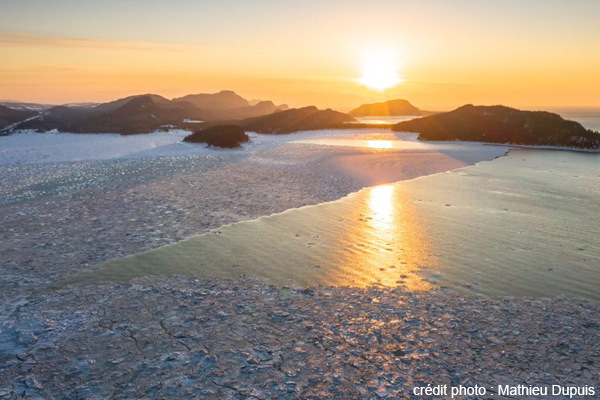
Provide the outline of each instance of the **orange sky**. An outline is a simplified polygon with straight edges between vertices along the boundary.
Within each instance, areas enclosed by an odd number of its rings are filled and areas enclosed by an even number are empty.
[[[600,107],[600,1],[518,1],[508,0],[386,1],[299,1],[294,3],[261,1],[245,2],[226,0],[218,3],[186,0],[169,1],[112,1],[96,2],[23,0],[18,2],[0,0],[0,100],[8,99],[49,103],[104,101],[139,93],[157,93],[169,98],[190,93],[213,92],[228,88],[249,99],[268,99],[293,106],[313,104],[345,111],[363,103],[403,97],[421,108],[435,110],[451,109],[466,103],[483,104],[502,104],[525,108],[562,107]],[[372,90],[357,82],[365,59],[374,47],[394,55],[402,83],[383,92]]]

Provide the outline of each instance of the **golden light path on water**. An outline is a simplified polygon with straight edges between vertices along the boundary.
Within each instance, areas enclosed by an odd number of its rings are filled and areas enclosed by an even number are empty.
[[[125,280],[144,275],[191,274],[206,277],[262,277],[272,284],[310,286],[314,285],[353,286],[364,287],[374,284],[389,286],[406,285],[409,290],[424,290],[430,287],[416,271],[430,261],[425,238],[407,192],[395,183],[368,188],[335,202],[301,208],[252,221],[243,222],[223,227],[216,232],[202,235],[151,251],[108,262],[96,273],[78,276],[73,281],[114,280]]]
[[[390,122],[383,120],[371,120],[370,123],[376,125],[380,125],[387,124]]]
[[[393,196],[393,187],[390,185],[380,185],[369,190],[368,203],[372,216],[369,220],[371,226],[383,236],[391,240],[392,231],[394,223],[394,210],[395,208],[392,196]]]
[[[367,143],[367,147],[375,149],[391,149],[393,146],[392,141],[386,140],[368,140]]]
[[[368,248],[354,253],[347,259],[345,264],[349,270],[360,271],[366,275],[364,279],[360,280],[358,286],[375,282],[387,286],[405,285],[411,290],[425,290],[431,286],[415,273],[426,260],[428,256],[423,235],[415,217],[411,201],[407,196],[403,196],[400,185],[387,184],[365,189],[365,200],[361,208],[361,217],[367,223],[347,232],[349,236],[346,241],[357,243],[368,243]],[[349,285],[357,285],[357,282],[350,282]]]

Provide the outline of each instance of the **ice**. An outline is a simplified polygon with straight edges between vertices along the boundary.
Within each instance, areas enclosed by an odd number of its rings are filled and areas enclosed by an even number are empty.
[[[203,145],[182,142],[184,137],[191,133],[187,130],[173,130],[126,136],[115,134],[81,134],[50,132],[46,133],[38,133],[31,131],[25,131],[8,136],[0,136],[0,165],[22,165],[134,158],[199,155],[242,151],[255,152],[289,143],[296,143],[330,144],[352,142],[361,143],[374,140],[384,140],[392,142],[394,147],[406,148],[423,147],[424,149],[437,150],[442,147],[450,147],[462,150],[468,149],[468,153],[488,152],[487,146],[462,145],[455,142],[448,144],[436,144],[417,142],[415,134],[404,133],[378,129],[345,129],[339,130],[306,131],[284,135],[267,135],[248,132],[251,141],[243,145],[243,150],[235,149],[230,150],[209,148]]]
[[[184,143],[181,140],[191,132],[183,130],[173,130],[166,132],[156,132],[148,134],[123,136],[116,134],[88,134],[24,132],[0,138],[0,165],[17,165],[102,160],[137,157],[190,155],[206,153],[212,151],[204,146]]]

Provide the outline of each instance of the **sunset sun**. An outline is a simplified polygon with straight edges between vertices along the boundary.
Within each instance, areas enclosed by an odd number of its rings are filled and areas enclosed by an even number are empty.
[[[399,66],[395,55],[393,51],[380,49],[367,52],[363,57],[361,72],[363,74],[356,81],[374,90],[381,91],[391,88],[402,82],[398,74]]]

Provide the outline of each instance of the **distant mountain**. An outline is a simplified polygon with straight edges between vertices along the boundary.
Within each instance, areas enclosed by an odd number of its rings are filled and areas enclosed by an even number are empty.
[[[420,109],[414,106],[406,100],[398,99],[384,102],[368,104],[364,104],[348,113],[351,117],[378,116],[418,116],[431,115],[432,112],[420,110]]]
[[[148,133],[156,130],[166,125],[180,125],[185,118],[196,119],[201,118],[201,111],[190,104],[184,102],[174,105],[170,101],[155,95],[142,95],[103,104],[92,108],[70,107],[61,106],[55,107],[45,112],[38,118],[19,125],[18,129],[34,129],[42,132],[55,129],[62,132],[83,133],[112,133],[129,134]]]
[[[201,112],[191,105],[185,103],[175,106],[169,102],[165,103],[150,96],[140,96],[109,112],[94,113],[81,120],[68,123],[66,131],[77,133],[100,133],[111,132],[123,134],[129,134],[148,133],[169,125],[179,125],[185,118],[196,119],[201,118]]]
[[[169,100],[157,94],[135,95],[109,102],[92,106],[58,106],[41,110],[38,118],[17,124],[13,129],[30,129],[43,132],[51,130],[57,130],[62,132],[85,133],[114,133],[129,134],[148,133],[167,126],[189,128],[184,121],[194,120],[215,123],[221,121],[234,121],[254,117],[267,115],[279,110],[271,101],[263,101],[251,106],[245,99],[230,91],[223,91],[216,94],[192,95],[173,100]]]
[[[90,108],[94,107],[100,104],[101,103],[91,102],[81,102],[79,103],[75,102],[77,103],[72,103],[62,104],[63,106],[70,107]]]
[[[108,112],[113,111],[122,106],[128,103],[133,100],[144,97],[152,99],[154,103],[159,104],[167,104],[171,102],[169,100],[159,95],[153,94],[145,94],[141,95],[136,95],[123,98],[113,101],[105,103],[99,104],[93,107],[95,112]]]
[[[214,94],[195,94],[173,99],[172,102],[187,102],[192,104],[199,109],[204,111],[204,120],[210,122],[230,120],[235,120],[267,115],[279,110],[284,110],[288,108],[287,105],[276,106],[272,101],[266,101],[254,100],[250,102],[232,91],[224,90]]]
[[[288,108],[290,107],[286,104],[282,104],[280,105],[276,105],[275,107],[280,110],[283,111],[290,109]],[[248,103],[252,106],[256,105],[262,102],[263,102],[263,100],[253,99],[254,100],[249,100]]]
[[[0,101],[0,105],[10,108],[18,110],[41,111],[54,107],[54,105],[42,104],[36,103],[32,103],[13,101]]]
[[[32,110],[26,109],[17,109],[11,108],[0,104],[0,129],[4,129],[9,127],[21,121],[23,121],[36,115],[37,115],[37,112]]]
[[[313,106],[283,111],[279,111],[269,115],[241,120],[238,124],[247,131],[262,133],[277,134],[290,133],[305,130],[329,129],[338,128],[343,124],[354,120],[355,119],[346,114],[329,109],[325,110],[320,110]]]
[[[281,110],[270,101],[261,101],[255,105],[223,110],[205,110],[205,118],[204,120],[209,122],[216,121],[237,120],[267,115]]]
[[[89,109],[75,108],[64,106],[55,106],[39,114],[37,118],[25,121],[15,126],[15,129],[25,130],[32,129],[40,132],[44,132],[56,129],[60,131],[69,132],[67,129],[67,124],[81,119],[90,114]]]
[[[248,101],[234,92],[232,91],[224,90],[214,94],[201,94],[187,95],[183,97],[173,99],[172,102],[177,102],[184,101],[192,104],[199,109],[210,110],[229,110],[247,107],[251,106]]]
[[[600,149],[600,133],[585,129],[582,125],[574,121],[565,120],[557,114],[541,111],[524,111],[502,106],[483,106],[465,105],[453,111],[398,123],[392,127],[394,131],[406,131],[419,133],[419,140],[448,141],[455,140],[526,145],[568,147],[588,149]]]

